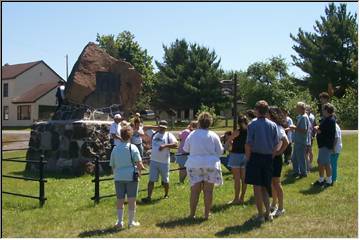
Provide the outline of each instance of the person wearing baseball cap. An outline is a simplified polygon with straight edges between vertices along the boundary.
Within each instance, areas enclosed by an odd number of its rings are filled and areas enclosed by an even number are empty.
[[[122,116],[119,114],[115,114],[114,118],[114,122],[111,124],[110,131],[110,140],[112,147],[112,148],[117,145],[121,143],[120,130],[121,132],[121,125],[120,123],[122,119]]]
[[[146,203],[151,202],[151,198],[154,186],[154,183],[158,181],[159,175],[161,175],[162,181],[162,185],[164,188],[165,193],[164,198],[168,198],[169,184],[170,157],[170,148],[177,148],[177,140],[175,136],[171,133],[166,131],[167,127],[167,121],[161,120],[158,126],[159,130],[152,136],[151,146],[152,145],[151,155],[150,162],[150,170],[148,186],[148,196],[141,200]]]

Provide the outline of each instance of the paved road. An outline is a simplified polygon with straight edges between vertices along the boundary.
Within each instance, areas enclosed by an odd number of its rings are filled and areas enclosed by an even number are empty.
[[[9,149],[13,149],[24,148],[28,147],[28,141],[30,137],[30,131],[22,130],[3,130],[2,133],[2,139],[6,138],[6,141],[19,140],[26,140],[22,142],[7,143],[3,142],[3,148],[4,150]],[[358,134],[358,130],[342,130],[342,135],[347,135]],[[215,131],[219,136],[223,135],[225,131]],[[176,135],[177,136],[179,132],[180,131],[169,131]]]

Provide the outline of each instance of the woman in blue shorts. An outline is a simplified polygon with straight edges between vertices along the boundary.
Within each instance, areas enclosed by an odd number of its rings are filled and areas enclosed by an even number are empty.
[[[228,203],[231,204],[243,204],[247,186],[245,182],[245,168],[246,164],[245,151],[245,144],[247,136],[247,129],[248,121],[245,115],[240,115],[238,118],[239,129],[235,130],[232,134],[227,141],[226,145],[231,147],[228,165],[231,169],[233,175],[234,181],[234,191],[235,195],[233,200]],[[240,187],[241,189],[241,196],[240,193]]]

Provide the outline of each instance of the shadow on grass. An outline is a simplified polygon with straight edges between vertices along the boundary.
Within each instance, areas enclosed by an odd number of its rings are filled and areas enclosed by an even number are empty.
[[[245,233],[256,229],[260,227],[262,223],[254,221],[252,218],[246,221],[241,225],[227,227],[221,231],[220,231],[216,233],[215,234],[216,237],[226,237],[230,235],[235,234]]]
[[[103,235],[115,233],[122,231],[124,229],[120,229],[116,227],[109,227],[104,229],[100,229],[94,230],[81,232],[78,236],[80,238],[85,238],[90,237]]]
[[[292,184],[295,183],[295,182],[297,178],[294,175],[293,177],[293,173],[290,169],[290,171],[288,171],[284,177],[284,178],[281,182],[282,185]]]
[[[21,205],[11,202],[3,202],[3,204],[2,208],[8,210],[10,209],[18,211],[25,211],[37,209],[42,209],[36,201],[34,201],[34,205]],[[5,197],[5,194],[4,195]]]
[[[234,205],[226,203],[224,204],[219,204],[215,205],[211,208],[211,212],[215,213],[217,212],[221,212],[227,210],[227,209],[232,207],[233,206],[241,206],[239,205]]]
[[[319,186],[310,185],[310,187],[308,189],[304,190],[302,190],[298,191],[304,195],[309,195],[318,194],[324,190],[325,189]]]
[[[142,202],[141,198],[135,202],[137,203],[135,204],[140,205],[150,205],[155,204],[159,202],[161,202],[159,201],[163,199],[164,198],[160,198],[154,199],[152,198],[150,202]]]
[[[173,220],[161,222],[155,225],[162,228],[174,228],[180,226],[186,226],[200,224],[207,220],[204,218],[197,218],[193,219],[186,217],[185,218],[181,218]]]

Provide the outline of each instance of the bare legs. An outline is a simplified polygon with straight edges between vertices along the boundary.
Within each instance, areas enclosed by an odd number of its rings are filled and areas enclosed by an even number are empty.
[[[151,198],[154,187],[154,182],[149,181],[148,184],[148,197]],[[165,196],[168,196],[169,187],[169,183],[166,183],[162,182],[162,184],[164,188]]]
[[[281,183],[279,177],[275,177],[273,178],[272,179],[272,197],[273,201],[272,202],[272,206],[275,206],[278,202],[279,209],[283,209],[283,191]]]
[[[244,197],[246,192],[247,186],[247,185],[245,182],[245,168],[233,168],[231,169],[234,179],[234,198],[230,203],[236,204],[240,204],[244,202]],[[240,187],[241,189],[241,196],[240,193]]]
[[[270,207],[269,196],[266,188],[261,186],[254,185],[253,187],[257,210],[258,210],[258,214],[259,216],[263,216],[264,215],[263,210],[263,203],[265,207],[265,216],[268,216],[270,213]]]
[[[210,212],[212,204],[213,196],[213,192],[214,184],[212,183],[204,182],[203,192],[204,194],[204,199],[205,211],[204,216],[205,214],[205,219],[208,219],[209,217]]]
[[[183,169],[179,171],[179,181],[180,183],[184,183],[184,181],[187,175],[186,169]]]
[[[197,183],[191,187],[190,205],[190,218],[194,218],[199,198],[200,193],[202,189],[202,183],[200,182],[198,183]]]
[[[205,211],[204,214],[205,219],[208,219],[210,214],[211,206],[212,208],[213,192],[214,184],[212,183],[204,182],[200,182],[195,184],[191,187],[190,206],[190,218],[194,218],[201,190],[203,190],[204,198]]]

